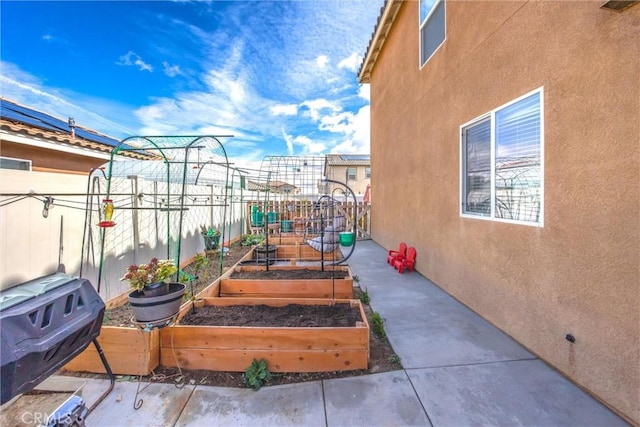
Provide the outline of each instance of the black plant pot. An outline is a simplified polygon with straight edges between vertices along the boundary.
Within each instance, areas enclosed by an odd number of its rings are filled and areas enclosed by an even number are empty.
[[[185,285],[180,283],[169,283],[169,292],[164,295],[150,297],[146,296],[140,291],[134,291],[129,294],[128,298],[134,314],[135,320],[139,322],[151,322],[168,318],[174,316],[179,310],[183,300],[183,296],[185,292]]]
[[[156,282],[146,286],[142,289],[142,293],[143,293],[145,297],[152,297],[161,296],[169,293],[169,283],[163,282]]]
[[[275,245],[270,245],[266,246],[262,245],[256,247],[254,251],[254,259],[259,260],[264,259],[268,259],[272,260],[276,258],[276,254],[277,246]]]

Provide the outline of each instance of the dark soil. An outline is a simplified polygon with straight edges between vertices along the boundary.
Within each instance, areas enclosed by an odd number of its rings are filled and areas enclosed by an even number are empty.
[[[343,279],[348,276],[348,272],[343,270],[338,270],[332,271],[330,267],[325,267],[325,271],[313,269],[297,269],[291,270],[271,269],[267,272],[265,267],[265,269],[254,271],[235,271],[231,276],[232,279],[289,279],[293,280],[298,279]]]
[[[348,304],[340,304],[319,306],[311,305],[290,304],[282,307],[275,307],[264,305],[249,306],[245,305],[233,306],[205,306],[191,312],[181,319],[180,324],[193,325],[240,326],[263,327],[355,327],[357,321],[362,321],[358,307],[352,307]]]

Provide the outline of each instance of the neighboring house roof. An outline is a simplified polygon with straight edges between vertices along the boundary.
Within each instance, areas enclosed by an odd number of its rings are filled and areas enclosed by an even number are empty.
[[[29,138],[47,142],[60,147],[75,148],[88,152],[105,155],[110,155],[111,152],[121,141],[91,130],[81,127],[52,116],[5,99],[0,99],[0,129],[2,133],[2,138],[12,142],[25,143]],[[155,156],[133,151],[126,151],[121,154],[132,158],[143,159],[149,159]],[[16,141],[12,140],[10,135],[16,136]]]
[[[370,155],[366,154],[330,154],[326,156],[326,166],[370,166]]]
[[[291,184],[281,181],[273,181],[269,183],[260,183],[253,181],[249,180],[248,182],[247,189],[251,191],[269,191],[276,193],[289,193],[297,191],[297,187]]]
[[[370,166],[370,154],[327,154],[325,160],[324,176],[329,177],[329,168],[335,166]]]
[[[369,83],[370,75],[380,52],[395,19],[399,9],[402,4],[403,0],[385,0],[384,4],[381,8],[379,16],[358,74],[359,83]]]

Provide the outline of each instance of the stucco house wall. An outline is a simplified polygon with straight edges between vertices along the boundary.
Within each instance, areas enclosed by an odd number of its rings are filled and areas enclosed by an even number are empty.
[[[640,117],[640,4],[618,13],[599,8],[602,1],[446,1],[446,41],[421,70],[419,64],[418,3],[404,1],[371,72],[371,178],[377,194],[372,203],[372,238],[385,247],[396,247],[399,240],[418,248],[417,270],[629,420],[640,425],[640,175],[639,171]],[[540,227],[461,217],[461,125],[538,88],[543,89],[544,219]],[[564,339],[568,333],[575,335],[575,344]]]
[[[364,194],[367,186],[370,182],[370,178],[366,178],[366,168],[369,166],[350,166],[334,165],[327,168],[328,169],[327,178],[330,179],[342,182],[346,182],[356,196],[361,198]],[[356,175],[356,180],[351,179],[346,180],[347,170],[350,169],[355,169]],[[340,187],[334,184],[330,184],[330,194],[333,189],[338,187]]]

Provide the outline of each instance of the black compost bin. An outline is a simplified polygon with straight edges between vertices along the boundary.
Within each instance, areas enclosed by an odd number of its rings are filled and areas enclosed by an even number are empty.
[[[60,272],[47,276],[41,277],[0,292],[1,354],[1,404],[19,394],[29,391],[80,353],[99,335],[105,308],[104,302],[88,280],[74,277]]]

